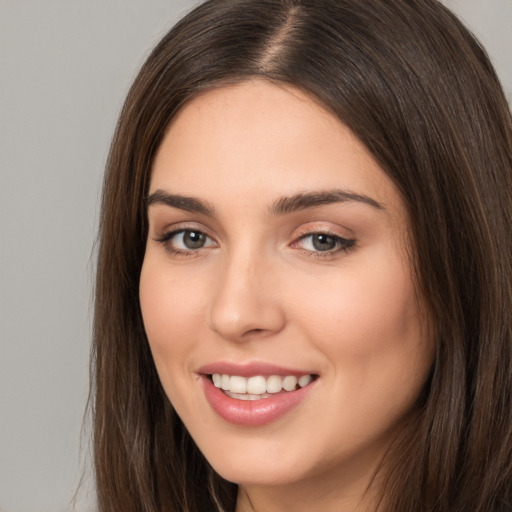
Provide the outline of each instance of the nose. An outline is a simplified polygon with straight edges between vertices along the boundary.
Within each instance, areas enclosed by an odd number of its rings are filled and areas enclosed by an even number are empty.
[[[246,249],[225,259],[219,273],[215,293],[210,306],[209,323],[211,329],[224,338],[232,341],[241,342],[260,337],[267,337],[277,333],[282,330],[285,324],[284,304],[280,299],[278,287],[269,257],[266,258],[256,252]]]

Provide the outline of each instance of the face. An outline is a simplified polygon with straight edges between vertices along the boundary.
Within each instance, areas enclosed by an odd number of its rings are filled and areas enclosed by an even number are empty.
[[[406,212],[396,188],[362,144],[344,125],[298,89],[254,81],[211,90],[189,102],[170,124],[153,164],[148,211],[149,233],[140,282],[140,298],[145,327],[159,376],[169,399],[206,458],[221,475],[247,489],[283,486],[303,488],[334,476],[338,485],[364,486],[401,422],[412,411],[430,370],[433,355],[412,277]]]

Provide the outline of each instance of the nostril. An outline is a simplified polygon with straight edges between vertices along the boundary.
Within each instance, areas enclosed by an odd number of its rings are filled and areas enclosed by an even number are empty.
[[[251,329],[249,330],[245,333],[246,337],[247,335],[251,335],[259,334],[265,332],[264,329],[258,328],[254,329]]]

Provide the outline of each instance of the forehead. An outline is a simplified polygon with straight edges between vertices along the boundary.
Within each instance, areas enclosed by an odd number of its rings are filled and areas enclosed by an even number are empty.
[[[232,191],[233,197],[251,191],[259,197],[266,197],[273,192],[277,195],[290,195],[309,190],[339,187],[374,196],[379,203],[399,202],[398,194],[392,183],[363,144],[343,123],[308,95],[296,88],[282,84],[274,84],[259,79],[239,84],[220,87],[201,94],[187,103],[171,122],[154,161],[150,190],[161,189],[175,191],[188,195],[196,195],[199,190],[208,197],[218,186],[225,192]]]

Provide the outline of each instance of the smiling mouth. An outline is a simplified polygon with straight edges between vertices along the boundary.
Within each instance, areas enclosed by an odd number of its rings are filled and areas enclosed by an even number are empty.
[[[257,400],[269,398],[277,394],[291,392],[306,387],[319,376],[312,374],[306,374],[299,376],[290,375],[286,376],[275,375],[271,375],[267,377],[259,375],[246,378],[242,376],[215,373],[208,375],[214,386],[220,389],[226,395],[232,398],[240,400]]]

